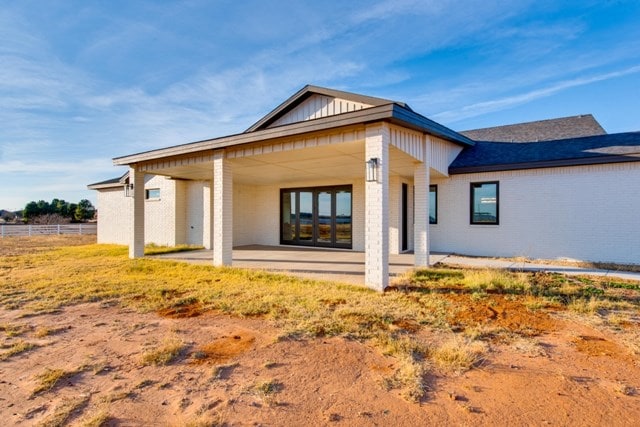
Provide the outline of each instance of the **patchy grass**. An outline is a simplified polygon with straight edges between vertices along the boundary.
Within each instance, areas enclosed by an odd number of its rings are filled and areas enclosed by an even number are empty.
[[[29,332],[32,328],[30,325],[18,324],[5,323],[5,324],[0,325],[0,331],[3,331],[7,337],[17,337]]]
[[[253,393],[260,397],[265,403],[271,406],[277,404],[275,397],[275,395],[281,391],[283,386],[280,382],[274,379],[257,382],[252,388]]]
[[[38,426],[45,427],[61,427],[67,425],[69,420],[83,409],[88,403],[91,395],[86,395],[73,399],[64,399],[59,406],[57,406],[53,414],[38,424]]]
[[[54,369],[46,368],[44,372],[36,376],[37,386],[32,392],[33,396],[34,395],[53,389],[62,379],[68,378],[79,372],[75,371],[66,371],[62,369]]]
[[[154,244],[146,244],[144,254],[147,255],[153,255],[173,253],[189,251],[205,249],[203,246],[182,244],[175,246],[162,246]]]
[[[3,361],[11,357],[32,350],[38,346],[35,344],[20,340],[10,346],[7,351],[0,353],[0,361]]]
[[[128,259],[126,247],[114,245],[67,246],[42,249],[43,243],[33,242],[33,250],[0,257],[0,306],[9,309],[22,309],[29,313],[51,312],[65,305],[100,301],[111,304],[121,304],[140,311],[154,311],[168,317],[189,317],[212,311],[243,317],[260,317],[276,326],[282,339],[342,336],[371,343],[384,353],[397,359],[393,373],[385,380],[387,388],[399,388],[408,400],[420,401],[427,391],[425,377],[432,364],[443,370],[461,372],[479,365],[487,355],[489,342],[500,340],[507,343],[523,337],[516,345],[523,354],[539,355],[543,350],[527,339],[550,330],[554,322],[549,313],[553,311],[568,310],[583,316],[597,316],[623,327],[640,313],[640,283],[592,277],[568,277],[558,274],[443,268],[420,270],[405,276],[400,284],[381,294],[358,286],[302,279],[267,272],[197,265],[158,259]],[[169,339],[143,354],[142,365],[166,365],[185,352],[184,344],[176,339]],[[441,345],[424,342],[419,332],[426,328],[437,328],[446,337]],[[9,339],[29,331],[5,324],[2,329]],[[15,349],[0,354],[1,359],[28,350],[24,342]],[[212,374],[214,378],[226,375],[233,369],[221,366]],[[45,337],[55,332],[51,330],[35,330],[35,337]],[[192,362],[207,356],[199,349],[192,354]],[[0,256],[4,249],[0,244]]]
[[[437,347],[431,353],[431,358],[438,367],[444,370],[461,373],[471,369],[479,365],[484,361],[487,351],[487,345],[481,341],[474,341],[458,336],[454,336]]]
[[[79,424],[83,427],[103,427],[108,425],[111,417],[106,409],[101,409],[96,412],[88,416]]]
[[[169,364],[179,356],[185,348],[184,343],[179,338],[167,338],[159,347],[145,352],[142,356],[142,364],[146,366],[147,365],[163,366]]]

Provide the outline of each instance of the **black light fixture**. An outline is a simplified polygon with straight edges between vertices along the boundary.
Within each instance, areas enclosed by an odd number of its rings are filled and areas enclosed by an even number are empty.
[[[372,158],[365,162],[366,164],[366,181],[369,182],[377,182],[378,180],[379,159],[377,158]]]

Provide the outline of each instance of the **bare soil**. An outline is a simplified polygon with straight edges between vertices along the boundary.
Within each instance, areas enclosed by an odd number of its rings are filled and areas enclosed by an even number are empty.
[[[82,425],[97,414],[107,414],[105,425],[279,425],[415,426],[420,425],[584,425],[637,426],[640,419],[640,369],[638,357],[629,350],[626,339],[639,333],[640,322],[633,320],[618,332],[582,321],[572,316],[529,311],[503,299],[491,305],[492,310],[482,309],[482,303],[452,315],[455,321],[467,324],[474,322],[485,327],[510,325],[516,329],[535,331],[535,337],[513,342],[493,342],[484,365],[463,374],[445,373],[432,368],[425,379],[430,389],[422,403],[407,402],[396,389],[388,391],[381,384],[400,362],[368,344],[344,338],[301,340],[279,340],[277,327],[259,318],[235,318],[215,313],[186,310],[184,316],[168,313],[140,313],[108,303],[91,303],[67,307],[55,313],[25,316],[20,310],[0,310],[0,324],[23,328],[20,336],[3,336],[4,347],[23,339],[37,344],[36,348],[0,361],[0,415],[4,425],[35,425],[47,421],[65,402],[82,397],[88,401],[67,420],[70,424]],[[180,356],[166,367],[141,364],[142,353],[162,345],[168,339],[180,339],[185,346]],[[48,369],[61,369],[70,373],[47,391],[34,394],[38,375]],[[436,342],[444,332],[421,330]],[[50,334],[37,338],[46,327]]]

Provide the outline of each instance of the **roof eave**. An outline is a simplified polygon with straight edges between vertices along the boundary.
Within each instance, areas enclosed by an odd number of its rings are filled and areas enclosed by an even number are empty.
[[[123,184],[116,182],[117,183],[103,184],[99,183],[91,184],[87,185],[87,189],[94,190],[104,189],[111,188],[118,188],[123,186]]]
[[[473,146],[474,142],[468,138],[463,136],[416,113],[409,109],[398,104],[385,104],[379,106],[292,124],[245,133],[185,144],[119,157],[113,159],[113,165],[127,165],[175,155],[181,155],[218,149],[278,138],[294,136],[315,132],[349,126],[360,125],[380,121],[387,121],[420,131],[434,135],[464,146]]]
[[[449,173],[451,175],[490,172],[496,172],[533,169],[578,166],[585,166],[599,164],[634,162],[640,161],[640,154],[634,155],[617,155],[567,159],[552,160],[520,163],[496,164],[492,165],[457,167],[449,167]]]

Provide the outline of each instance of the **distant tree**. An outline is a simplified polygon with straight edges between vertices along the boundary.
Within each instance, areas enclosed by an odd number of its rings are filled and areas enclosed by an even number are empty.
[[[8,211],[2,210],[2,215],[1,213],[0,218],[4,220],[4,222],[9,222],[14,221],[16,217],[15,213]]]
[[[56,213],[48,214],[40,215],[32,219],[32,224],[46,225],[67,224],[71,222],[71,219],[68,217],[64,217]]]
[[[38,215],[42,215],[46,214],[51,213],[51,205],[47,202],[43,200],[41,200],[37,202],[38,211]]]
[[[38,216],[40,212],[37,202],[33,201],[32,201],[28,203],[27,204],[23,210],[22,215],[25,220],[29,220],[31,218]]]
[[[55,198],[49,203],[43,200],[29,202],[25,206],[21,213],[23,218],[22,221],[26,222],[44,224],[51,224],[51,221],[55,220],[59,223],[66,223],[70,221],[85,221],[93,218],[95,214],[96,210],[90,201],[85,199],[81,200],[78,204],[74,203],[69,203],[62,199]],[[41,216],[47,216],[46,218],[35,220]]]
[[[78,204],[75,210],[74,216],[75,220],[79,221],[88,220],[93,218],[95,214],[95,208],[90,201],[86,199],[82,199]]]

